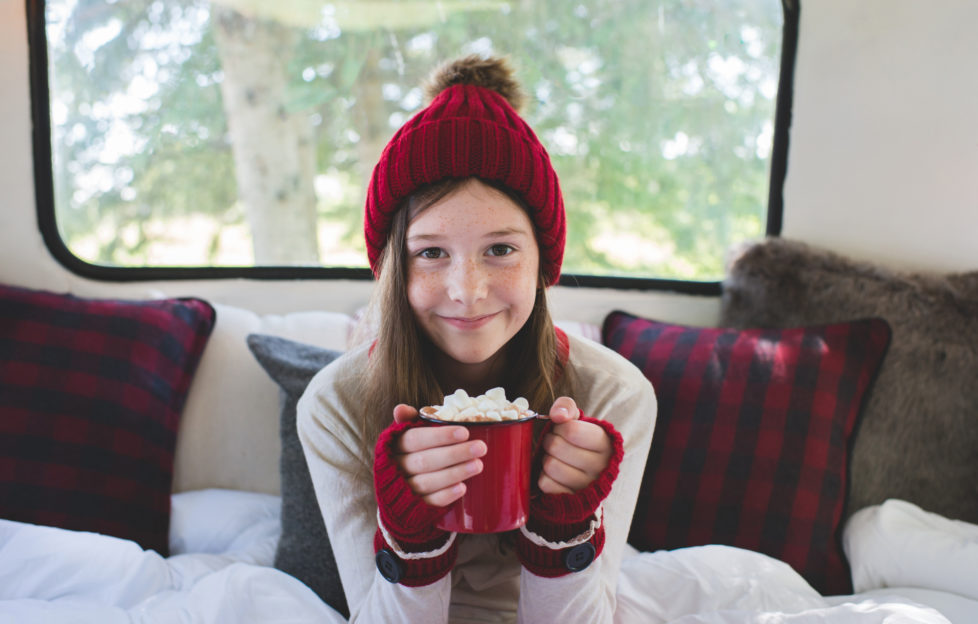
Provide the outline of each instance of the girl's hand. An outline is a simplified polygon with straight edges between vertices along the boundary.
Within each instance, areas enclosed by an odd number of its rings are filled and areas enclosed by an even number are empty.
[[[482,471],[483,465],[480,459],[487,451],[485,443],[478,440],[468,442],[468,430],[461,426],[433,426],[411,428],[403,433],[398,441],[396,462],[407,478],[411,490],[429,505],[445,507],[462,497],[466,489],[464,480]],[[418,410],[405,404],[399,404],[394,409],[395,422],[405,422],[418,418]]]
[[[587,487],[608,465],[612,452],[612,443],[605,431],[598,425],[578,420],[581,414],[574,400],[568,397],[559,397],[554,403],[548,415],[555,425],[543,440],[542,447],[545,453],[538,485],[542,492],[549,494],[572,493]]]

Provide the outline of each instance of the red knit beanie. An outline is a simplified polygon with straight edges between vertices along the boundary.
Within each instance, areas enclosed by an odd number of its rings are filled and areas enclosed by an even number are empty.
[[[548,286],[558,282],[566,237],[566,223],[562,197],[557,177],[546,151],[532,130],[519,115],[520,90],[506,61],[496,58],[467,57],[449,63],[435,71],[429,85],[432,102],[397,131],[384,150],[373,172],[367,192],[365,215],[365,236],[370,265],[375,275],[380,273],[379,259],[388,237],[393,216],[404,200],[422,186],[449,178],[476,177],[501,184],[515,191],[524,201],[537,231],[541,266]]]

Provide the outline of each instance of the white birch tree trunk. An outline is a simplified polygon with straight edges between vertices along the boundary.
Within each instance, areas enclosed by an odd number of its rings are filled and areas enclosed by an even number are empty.
[[[287,66],[296,36],[292,29],[268,21],[246,17],[236,11],[215,4],[211,6],[214,34],[223,72],[221,87],[234,158],[239,199],[245,207],[253,238],[255,265],[319,265],[314,181],[316,167],[313,128],[306,115],[289,113],[286,102]]]

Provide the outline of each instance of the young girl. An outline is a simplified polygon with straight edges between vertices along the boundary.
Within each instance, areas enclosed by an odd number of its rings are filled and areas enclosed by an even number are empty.
[[[364,226],[370,263],[378,280],[373,309],[377,318],[377,335],[328,366],[315,377],[298,405],[298,428],[351,613],[351,622],[611,622],[615,612],[617,576],[655,421],[656,405],[652,387],[636,368],[606,347],[555,330],[547,308],[546,288],[558,280],[565,241],[565,216],[558,181],[545,149],[518,113],[520,90],[503,60],[468,57],[437,70],[429,87],[430,103],[393,136],[374,171],[368,193]],[[540,421],[529,520],[520,530],[502,534],[468,535],[449,533],[434,527],[449,505],[465,493],[465,479],[481,471],[485,443],[470,440],[463,426],[425,427],[417,408],[437,404],[460,387],[473,396],[503,386],[509,399],[525,396],[533,409],[550,417]]]

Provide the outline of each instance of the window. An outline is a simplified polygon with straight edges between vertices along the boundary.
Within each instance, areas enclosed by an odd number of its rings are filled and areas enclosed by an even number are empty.
[[[364,190],[372,167],[390,136],[422,103],[421,80],[441,60],[469,53],[509,54],[530,97],[524,114],[548,149],[561,179],[570,226],[564,274],[708,281],[721,279],[725,253],[732,244],[765,234],[784,17],[779,0],[725,0],[721,3],[666,0],[305,1],[203,0],[50,0],[32,4],[32,14],[42,15],[47,58],[47,115],[52,173],[49,209],[63,248],[86,265],[106,268],[219,267],[367,267],[361,231]]]

